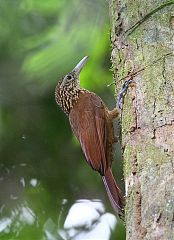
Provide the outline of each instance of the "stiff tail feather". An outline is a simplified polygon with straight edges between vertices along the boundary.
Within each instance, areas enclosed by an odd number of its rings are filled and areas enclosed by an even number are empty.
[[[120,218],[124,219],[124,208],[125,202],[124,204],[124,199],[121,194],[121,192],[116,182],[112,173],[112,170],[109,168],[106,172],[104,176],[102,176],[102,179],[104,183],[106,190],[112,206],[116,212],[119,216]]]

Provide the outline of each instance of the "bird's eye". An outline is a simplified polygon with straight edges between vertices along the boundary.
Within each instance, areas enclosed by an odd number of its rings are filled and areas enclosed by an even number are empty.
[[[70,80],[72,79],[72,76],[71,75],[67,75],[67,79]]]

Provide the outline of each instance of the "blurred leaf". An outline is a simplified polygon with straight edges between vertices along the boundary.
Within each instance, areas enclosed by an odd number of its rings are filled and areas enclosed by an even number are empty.
[[[86,163],[78,142],[73,135],[66,117],[56,104],[54,97],[54,90],[58,80],[72,69],[78,61],[86,55],[91,56],[81,75],[81,85],[104,96],[104,100],[110,104],[114,104],[114,97],[110,88],[106,88],[107,83],[111,82],[110,61],[110,53],[108,7],[105,0],[36,0],[0,0],[0,109],[0,186],[1,192],[0,201],[1,205],[0,212],[1,227],[5,226],[4,230],[0,231],[0,239],[23,240],[35,239],[40,240],[48,240],[49,238],[44,231],[44,226],[50,229],[51,237],[56,236],[55,227],[66,214],[72,202],[79,198],[103,198],[110,207],[100,177]],[[62,206],[63,199],[67,199],[67,204]],[[34,224],[30,224],[33,214]],[[121,240],[122,232],[118,238]],[[33,185],[33,179],[36,184]]]

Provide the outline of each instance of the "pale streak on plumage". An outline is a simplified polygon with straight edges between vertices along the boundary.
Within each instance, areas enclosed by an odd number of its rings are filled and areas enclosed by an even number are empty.
[[[69,88],[63,85],[64,86],[61,86],[63,79],[57,85],[55,91],[55,99],[57,103],[63,110],[66,114],[67,115],[68,115],[71,109],[72,109],[78,98],[80,90],[80,88],[78,88],[72,85]]]

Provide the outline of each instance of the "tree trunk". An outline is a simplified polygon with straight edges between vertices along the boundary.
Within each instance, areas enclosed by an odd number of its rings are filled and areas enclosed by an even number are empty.
[[[128,1],[120,0],[112,0],[110,4],[112,53],[111,57],[113,66],[114,80],[119,90],[125,80],[117,81],[124,77],[132,70],[136,71],[142,69],[133,78],[136,83],[134,87],[129,89],[126,97],[124,103],[121,122],[122,122],[122,142],[124,161],[124,172],[126,187],[127,204],[126,205],[126,229],[127,239],[132,240],[139,240],[143,239],[154,240],[170,240],[174,239],[174,1],[165,3],[161,0],[154,1],[150,0],[145,1],[141,0]]]

